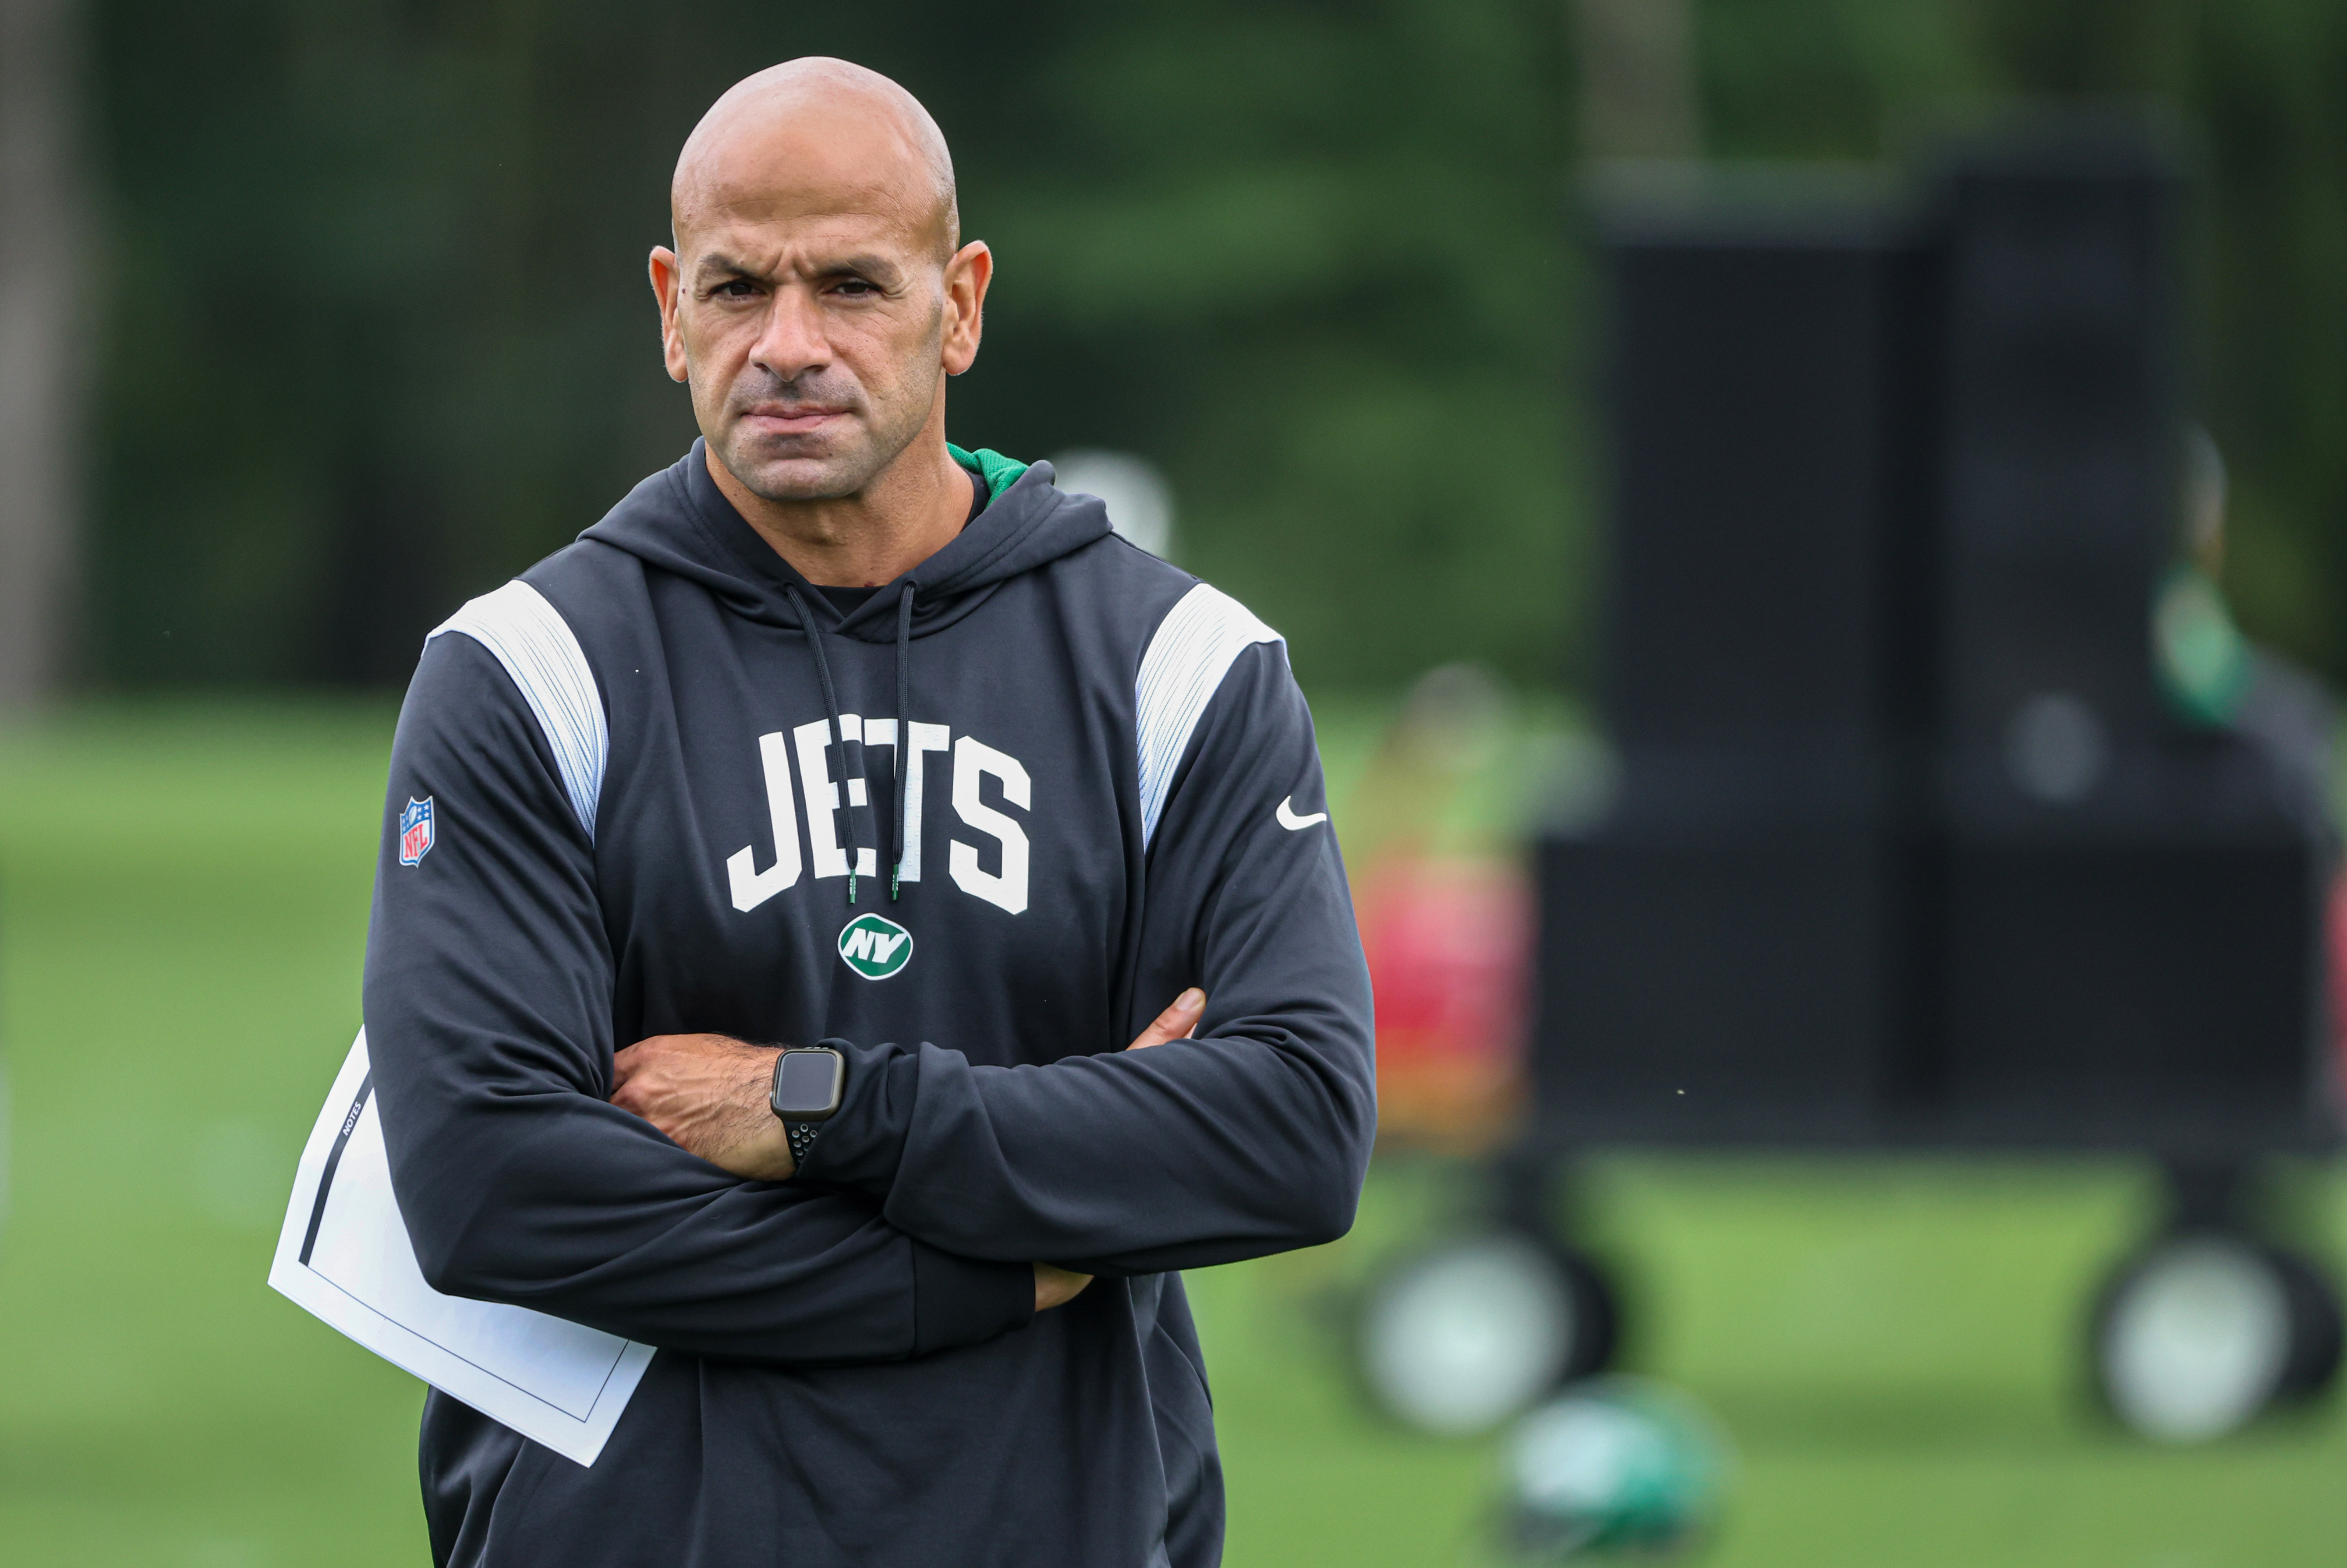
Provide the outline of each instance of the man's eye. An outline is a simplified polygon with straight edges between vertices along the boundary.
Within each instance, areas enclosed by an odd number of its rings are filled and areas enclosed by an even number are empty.
[[[754,286],[746,280],[738,279],[724,282],[714,291],[718,297],[740,300],[753,297],[756,291]]]
[[[853,298],[869,297],[879,292],[875,286],[864,280],[850,279],[843,280],[834,286],[834,291]]]

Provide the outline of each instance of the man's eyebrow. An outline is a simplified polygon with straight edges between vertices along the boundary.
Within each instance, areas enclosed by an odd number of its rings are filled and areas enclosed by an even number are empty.
[[[746,262],[722,252],[704,252],[697,259],[694,270],[696,276],[702,277],[716,275],[758,279],[765,276],[763,271]]]
[[[815,269],[815,276],[828,278],[856,276],[884,283],[893,282],[901,277],[902,270],[898,263],[877,253],[861,253],[826,261]]]

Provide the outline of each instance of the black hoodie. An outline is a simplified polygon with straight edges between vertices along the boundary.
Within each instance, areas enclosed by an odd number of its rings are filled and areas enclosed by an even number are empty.
[[[956,452],[992,486],[991,503],[944,549],[842,619],[723,499],[697,445],[567,548],[462,610],[429,639],[399,720],[368,952],[364,1015],[397,1195],[425,1277],[443,1292],[528,1306],[659,1348],[598,1464],[582,1469],[436,1392],[425,1404],[421,1460],[434,1556],[444,1564],[1195,1566],[1218,1560],[1223,1503],[1204,1369],[1176,1271],[1327,1241],[1348,1227],[1374,1128],[1368,989],[1307,715],[1276,636],[1232,600],[1113,535],[1100,500],[1057,491],[1048,467]],[[846,1101],[791,1183],[739,1181],[608,1102],[613,1050],[650,1034],[707,1031],[763,1043],[845,1043]],[[1196,1038],[1132,1054],[1119,1049],[1190,983],[1210,996]],[[1033,1260],[1101,1276],[1069,1306],[1032,1313]]]

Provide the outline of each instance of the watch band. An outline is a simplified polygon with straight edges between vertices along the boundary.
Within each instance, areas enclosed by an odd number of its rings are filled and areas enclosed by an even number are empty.
[[[784,1124],[789,1146],[794,1162],[803,1165],[823,1126],[821,1123],[801,1122],[790,1122]]]

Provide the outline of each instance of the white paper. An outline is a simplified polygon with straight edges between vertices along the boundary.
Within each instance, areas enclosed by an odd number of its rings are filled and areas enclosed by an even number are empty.
[[[654,1354],[652,1348],[528,1308],[442,1295],[424,1280],[394,1196],[362,1029],[334,1084],[304,1149],[269,1278],[271,1286],[346,1336],[452,1397],[582,1465],[592,1465]]]

